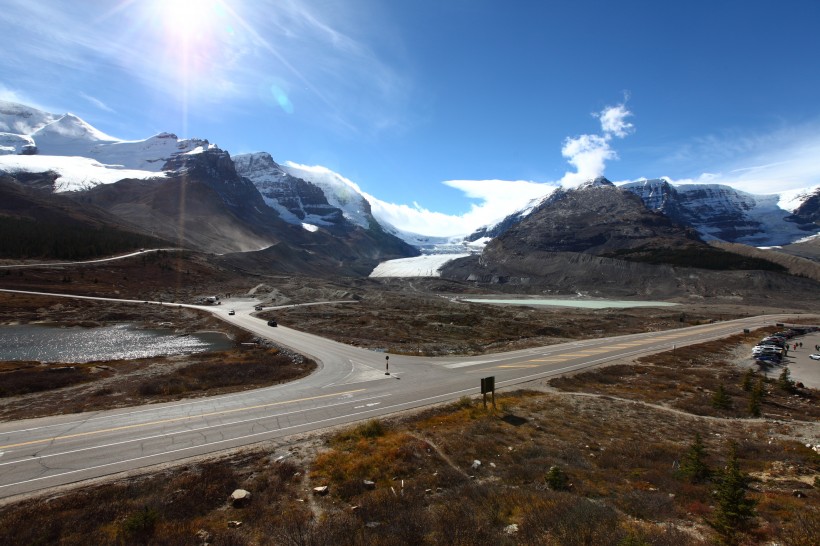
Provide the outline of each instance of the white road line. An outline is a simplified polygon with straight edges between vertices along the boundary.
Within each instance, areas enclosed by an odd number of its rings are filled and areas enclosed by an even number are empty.
[[[0,463],[0,466],[6,466],[28,462],[32,460],[40,460],[58,456],[73,454],[99,449],[103,449],[135,442],[140,442],[177,435],[180,432],[170,432],[167,433],[132,439],[125,440],[97,446],[93,446],[55,453],[46,455],[40,455],[3,463]],[[306,410],[295,410],[265,417],[259,417],[231,422],[187,429],[184,430],[185,433],[191,433],[198,432],[224,426],[229,426],[268,419],[277,418],[304,412]],[[311,410],[323,410],[338,406],[350,404],[350,399],[342,402],[314,408]],[[362,398],[360,401],[372,400],[391,396],[391,394],[382,394],[377,396]],[[365,406],[353,407],[357,409]],[[368,404],[368,406],[376,404]]]

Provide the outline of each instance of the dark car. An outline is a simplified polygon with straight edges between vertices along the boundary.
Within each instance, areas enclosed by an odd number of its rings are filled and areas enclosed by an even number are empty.
[[[276,320],[270,320],[266,323],[270,326],[273,327],[277,327],[278,325]]]

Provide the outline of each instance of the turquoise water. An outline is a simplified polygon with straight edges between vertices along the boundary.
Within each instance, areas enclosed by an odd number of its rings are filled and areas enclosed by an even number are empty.
[[[513,305],[536,306],[555,306],[579,308],[592,309],[617,308],[658,307],[665,307],[679,305],[675,303],[656,301],[634,301],[612,300],[590,300],[568,299],[490,299],[462,298],[461,301],[480,303]]]
[[[93,361],[133,359],[225,350],[233,346],[233,342],[224,335],[217,333],[200,333],[189,335],[179,335],[168,329],[139,329],[127,324],[90,328],[77,327],[65,328],[37,325],[0,326],[0,361],[30,361],[80,363]]]

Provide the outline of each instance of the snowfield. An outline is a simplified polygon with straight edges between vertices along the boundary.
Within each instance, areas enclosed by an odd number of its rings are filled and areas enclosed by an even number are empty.
[[[40,173],[50,171],[56,172],[59,176],[55,182],[54,192],[61,192],[87,190],[101,184],[109,184],[128,178],[141,179],[164,178],[167,173],[141,170],[119,168],[118,166],[105,165],[95,160],[84,157],[51,156],[39,155],[24,156],[20,155],[0,155],[0,171],[9,173],[24,172]]]
[[[447,262],[471,255],[468,253],[462,253],[460,254],[444,254],[424,255],[416,257],[391,260],[381,263],[371,272],[370,277],[440,277],[440,268],[444,266]]]

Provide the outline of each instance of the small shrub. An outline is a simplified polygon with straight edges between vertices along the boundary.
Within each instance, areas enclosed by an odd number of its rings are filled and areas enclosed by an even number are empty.
[[[731,399],[726,392],[723,384],[719,384],[712,398],[711,402],[713,407],[717,409],[729,409],[732,407],[732,403]]]
[[[567,475],[562,471],[560,467],[553,465],[550,468],[545,478],[547,484],[553,491],[560,491],[567,490],[569,486]]]
[[[136,540],[145,541],[153,535],[159,518],[159,514],[156,509],[145,506],[143,509],[131,515],[124,521],[122,526],[125,534],[129,537]]]
[[[379,420],[373,419],[364,424],[358,426],[356,430],[358,435],[364,438],[375,438],[383,436],[386,433],[385,428]]]

